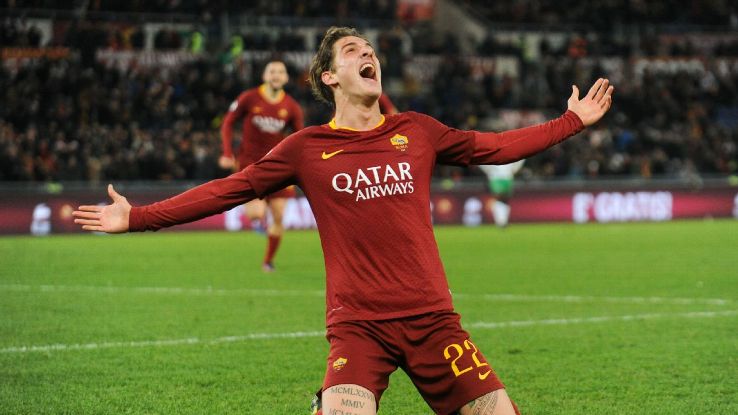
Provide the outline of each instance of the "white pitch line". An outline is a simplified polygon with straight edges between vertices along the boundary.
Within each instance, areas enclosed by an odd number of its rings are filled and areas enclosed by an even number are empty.
[[[509,294],[453,294],[454,298],[480,298],[491,301],[530,302],[554,302],[577,303],[596,302],[619,303],[648,304],[662,304],[685,305],[698,304],[721,305],[728,305],[732,300],[713,298],[691,298],[669,297],[626,297],[604,296],[548,295],[531,295]]]
[[[277,297],[285,296],[292,297],[304,296],[315,297],[325,297],[325,290],[287,290],[265,289],[222,289],[209,287],[199,288],[175,287],[140,287],[106,286],[64,285],[36,285],[14,284],[0,284],[0,291],[27,292],[60,292],[105,293],[112,294],[129,292],[147,294],[222,296],[236,296],[245,295],[254,296]],[[727,305],[733,303],[730,299],[708,298],[650,297],[622,297],[608,296],[544,295],[496,294],[475,294],[453,293],[454,299],[480,299],[490,301],[525,302],[549,302],[582,303],[595,302],[641,304],[661,304],[684,305],[700,304],[715,305]]]
[[[738,316],[738,310],[728,310],[724,311],[706,311],[694,312],[672,313],[655,313],[615,316],[608,316],[573,318],[550,319],[538,320],[530,320],[499,322],[475,322],[464,326],[468,328],[485,329],[492,329],[516,327],[556,325],[567,325],[589,323],[598,323],[618,321],[624,321],[645,320],[669,318],[710,318],[719,317]]]
[[[287,290],[265,289],[221,289],[209,287],[201,288],[171,287],[136,287],[114,286],[94,286],[72,285],[39,285],[8,284],[4,285],[0,285],[0,291],[29,292],[69,292],[92,293],[105,293],[109,294],[126,293],[181,295],[226,296],[236,296],[243,295],[276,297],[285,296],[297,296],[324,297],[326,293],[322,290]]]
[[[293,338],[316,337],[325,336],[325,331],[314,331],[308,332],[268,333],[253,333],[241,336],[229,336],[206,340],[195,338],[172,339],[166,340],[137,341],[123,342],[109,342],[78,344],[57,344],[37,346],[23,346],[0,349],[0,353],[50,352],[55,351],[88,350],[118,348],[129,348],[152,347],[172,346],[202,344],[213,345],[218,344],[240,342],[251,340],[263,340],[287,338]]]
[[[0,354],[12,354],[34,352],[43,352],[124,348],[154,347],[205,344],[211,345],[259,340],[319,337],[325,336],[325,332],[316,330],[281,333],[253,333],[240,336],[233,336],[221,337],[210,340],[196,338],[144,341],[116,342],[109,342],[78,344],[59,344],[9,347],[0,349]],[[708,318],[738,316],[738,310],[728,310],[726,311],[709,311],[674,313],[657,313],[617,316],[608,316],[576,318],[513,321],[501,322],[476,322],[463,325],[467,328],[482,329],[492,329],[555,325],[570,325],[588,323],[600,323],[616,321],[624,321],[645,320],[667,318]]]

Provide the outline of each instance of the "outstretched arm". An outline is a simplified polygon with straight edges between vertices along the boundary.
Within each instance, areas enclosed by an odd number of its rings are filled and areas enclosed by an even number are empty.
[[[609,80],[600,78],[593,85],[585,97],[580,100],[578,87],[572,84],[572,93],[567,102],[569,110],[575,113],[581,120],[585,127],[592,125],[599,121],[611,107],[614,87],[609,84]]]
[[[245,172],[241,171],[223,179],[215,180],[196,187],[176,196],[153,204],[140,207],[133,207],[127,202],[126,198],[116,192],[112,185],[108,185],[108,191],[113,203],[105,206],[81,206],[73,214],[75,218],[75,223],[80,224],[84,230],[111,233],[118,233],[161,229],[161,228],[190,222],[222,212],[257,197],[256,193],[247,180]]]
[[[114,233],[153,230],[194,221],[219,213],[258,197],[264,196],[292,184],[296,184],[296,170],[303,141],[295,137],[288,137],[263,158],[250,166],[225,178],[214,180],[163,201],[140,207],[133,207],[109,185],[108,192],[114,203],[106,206],[81,206],[73,213],[76,223],[81,224],[84,230]]]
[[[96,231],[110,233],[121,233],[129,231],[129,218],[131,207],[126,198],[116,192],[111,184],[108,185],[108,193],[114,203],[106,206],[90,205],[83,205],[78,207],[78,210],[73,212],[74,220],[75,223],[82,225],[82,229],[89,231]]]
[[[600,120],[611,106],[614,87],[609,85],[609,80],[600,78],[594,84],[584,98],[579,99],[579,91],[576,86],[572,85],[572,93],[568,100],[568,111],[560,117],[542,124],[498,133],[490,132],[482,133],[476,132],[474,149],[471,164],[505,164],[529,157],[557,144]]]

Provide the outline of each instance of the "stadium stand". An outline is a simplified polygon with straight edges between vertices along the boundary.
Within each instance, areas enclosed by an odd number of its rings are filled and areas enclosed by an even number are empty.
[[[680,177],[737,174],[738,163],[738,9],[728,1],[694,2],[688,11],[669,2],[622,1],[560,2],[526,1],[508,9],[489,2],[466,1],[463,8],[483,21],[485,35],[477,38],[435,31],[429,22],[407,23],[407,16],[398,16],[396,1],[360,2],[333,1],[335,7],[324,7],[317,2],[279,1],[236,2],[90,1],[84,19],[73,19],[75,9],[60,1],[6,1],[7,16],[0,26],[3,65],[0,69],[0,181],[206,180],[226,174],[217,168],[219,122],[230,102],[242,89],[258,84],[261,65],[272,56],[287,60],[292,80],[288,90],[304,106],[307,125],[327,122],[332,111],[312,98],[304,76],[310,54],[328,23],[354,24],[371,34],[382,60],[384,86],[399,109],[425,112],[450,125],[461,128],[502,130],[541,121],[562,112],[572,84],[585,85],[598,76],[607,75],[616,87],[616,99],[610,114],[599,126],[527,162],[521,178]],[[439,168],[438,177],[482,176],[477,169]],[[31,59],[18,50],[47,50],[51,47],[68,51],[57,55]],[[663,22],[643,31],[638,22]],[[38,14],[31,20],[23,11],[32,8]],[[228,30],[218,29],[214,21],[227,22]],[[596,20],[607,13],[609,24]],[[273,25],[287,19],[291,25]]]

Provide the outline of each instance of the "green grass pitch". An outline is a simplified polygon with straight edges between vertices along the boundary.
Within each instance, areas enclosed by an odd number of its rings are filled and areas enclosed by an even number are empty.
[[[307,414],[310,399],[323,377],[327,344],[324,338],[324,270],[317,232],[301,231],[285,235],[274,275],[261,274],[259,266],[266,240],[252,233],[162,233],[113,236],[0,237],[0,414]],[[524,414],[738,414],[738,221],[723,220],[641,224],[583,225],[513,225],[509,229],[437,227],[437,239],[464,326],[496,370]],[[431,413],[403,372],[396,372],[382,400],[380,414],[418,415]]]

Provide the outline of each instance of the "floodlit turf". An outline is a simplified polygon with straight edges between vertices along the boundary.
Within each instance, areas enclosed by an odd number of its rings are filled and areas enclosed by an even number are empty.
[[[327,344],[324,338],[323,262],[316,232],[290,232],[284,239],[274,275],[264,275],[258,270],[265,239],[250,233],[163,233],[115,236],[0,237],[0,414],[84,414],[135,413],[160,414],[307,414],[311,393],[322,383]],[[515,225],[502,231],[494,228],[437,228],[437,238],[463,323],[496,370],[525,414],[737,414],[738,406],[738,221],[696,221],[653,224],[576,225]],[[380,414],[431,414],[405,375],[397,372],[383,398]]]

